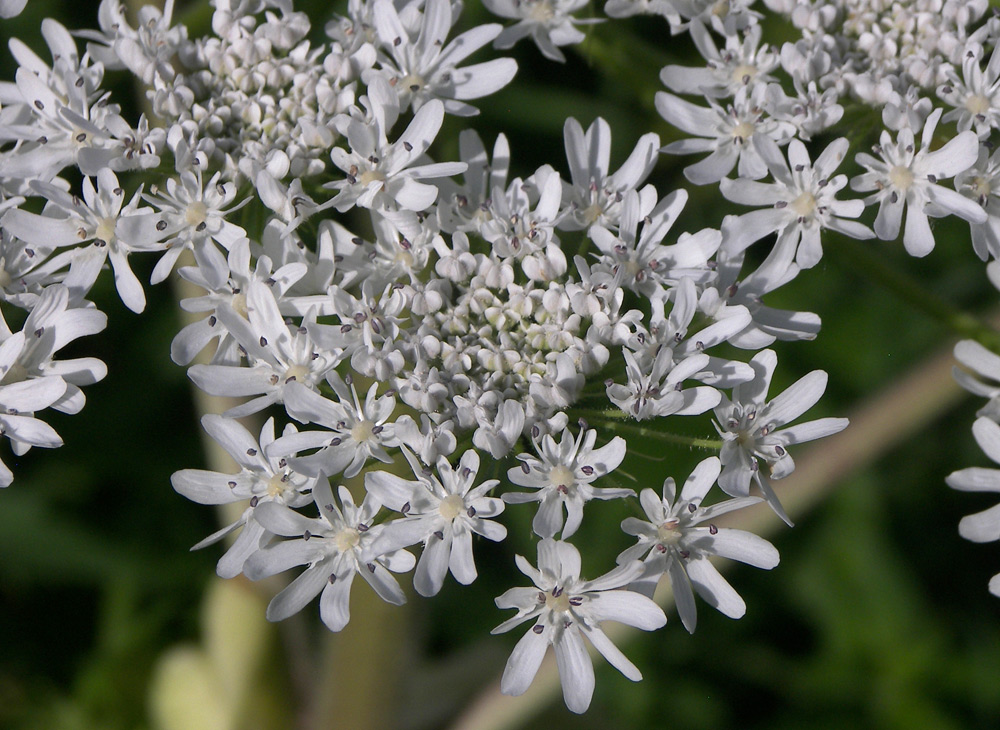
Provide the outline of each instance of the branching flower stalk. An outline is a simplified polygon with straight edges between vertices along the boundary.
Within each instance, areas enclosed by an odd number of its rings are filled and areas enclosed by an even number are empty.
[[[349,626],[351,587],[363,582],[390,605],[407,599],[395,575],[412,571],[416,593],[433,597],[451,577],[465,585],[477,579],[476,545],[506,539],[506,513],[533,509],[538,562],[517,555],[516,566],[530,583],[497,597],[497,607],[518,611],[493,631],[535,621],[513,649],[501,687],[512,695],[526,691],[551,645],[568,708],[585,712],[595,687],[587,643],[632,681],[642,675],[601,629],[609,621],[654,631],[666,619],[647,597],[665,574],[675,589],[682,624],[695,631],[696,594],[733,619],[747,607],[707,559],[718,555],[770,570],[778,552],[759,536],[714,525],[712,517],[762,501],[791,524],[771,484],[793,472],[795,448],[845,429],[846,418],[799,420],[824,394],[828,373],[817,369],[775,393],[776,341],[811,340],[821,328],[817,314],[773,308],[763,300],[821,260],[830,232],[860,240],[900,240],[911,255],[927,256],[936,244],[929,218],[957,217],[969,224],[976,251],[984,260],[1000,252],[997,158],[990,151],[1000,20],[983,20],[986,3],[928,0],[892,5],[853,2],[732,2],[725,6],[664,0],[609,0],[607,16],[656,15],[675,33],[689,33],[705,64],[664,67],[652,107],[681,133],[666,145],[649,131],[614,170],[610,123],[564,121],[565,160],[531,161],[532,173],[516,177],[506,136],[484,142],[474,128],[477,106],[516,80],[514,59],[470,60],[530,37],[545,57],[559,62],[598,19],[581,17],[579,0],[492,0],[485,7],[507,22],[457,30],[461,6],[445,0],[354,0],[325,23],[326,41],[310,42],[311,20],[288,0],[214,1],[209,34],[196,37],[173,17],[173,2],[129,16],[117,0],[101,1],[96,29],[72,33],[52,19],[41,25],[50,61],[15,39],[16,79],[0,86],[0,299],[27,314],[22,329],[0,331],[0,425],[15,454],[62,443],[39,413],[81,411],[85,387],[106,375],[94,358],[54,359],[66,343],[104,328],[105,317],[88,298],[101,272],[110,269],[123,304],[139,314],[147,300],[129,257],[158,256],[151,284],[176,272],[199,291],[179,304],[204,316],[177,333],[169,352],[187,371],[199,390],[239,402],[202,424],[239,466],[237,473],[181,468],[171,480],[176,491],[201,504],[243,504],[239,518],[198,545],[239,533],[218,564],[219,575],[258,578],[294,571],[267,609],[268,619],[283,621],[317,600],[320,619],[333,632]],[[671,476],[637,494],[612,476],[646,441],[712,450],[679,490]],[[610,500],[636,500],[646,518],[627,519],[618,564],[587,580],[574,543]],[[721,197],[740,207],[713,227],[680,231],[689,190],[657,190],[653,168],[673,155],[696,158],[682,170],[691,186],[718,185]],[[145,87],[152,114],[129,120],[103,85],[112,73],[132,73]],[[957,356],[980,377],[959,376],[971,390],[996,398],[997,356],[965,342]],[[846,107],[880,110],[883,126],[871,151],[856,149],[841,123]],[[803,37],[778,49],[765,42],[760,19],[764,11],[785,16]],[[446,114],[463,119],[458,160],[433,159]],[[972,539],[996,538],[992,513],[962,523]],[[950,482],[963,490],[996,487],[979,473],[958,472]],[[258,435],[234,420],[258,413],[269,417]],[[980,421],[975,436],[994,459],[994,434]],[[18,13],[24,3],[0,1],[0,17]],[[342,483],[356,476],[364,487],[353,492]],[[858,219],[877,206],[872,226]],[[15,479],[3,466],[0,486]]]

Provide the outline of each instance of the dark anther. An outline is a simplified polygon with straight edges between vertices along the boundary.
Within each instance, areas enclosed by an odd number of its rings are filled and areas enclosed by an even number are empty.
[[[308,541],[312,536],[311,532],[307,530],[303,533],[303,540]]]
[[[709,531],[711,535],[715,535],[718,533],[718,529],[716,525],[710,523],[709,527]]]
[[[407,141],[404,141],[403,146],[404,148],[407,152],[412,151],[413,147],[412,144]],[[416,90],[416,88],[413,89]]]
[[[217,318],[213,315],[208,318],[208,322],[211,327],[215,326],[217,322]]]
[[[694,513],[697,509],[696,505],[692,503],[688,503],[688,511],[692,513]]]
[[[246,452],[248,456],[252,456],[250,457],[256,456],[258,452],[257,449],[252,448],[248,448]]]
[[[156,228],[158,231],[162,231],[166,229],[167,228],[167,224],[165,220],[161,220],[156,223]]]
[[[467,513],[468,517],[473,518],[476,516],[476,512],[475,508],[470,506],[467,511]]]
[[[438,539],[443,541],[443,531],[438,530],[440,531],[436,531],[432,534]]]
[[[540,634],[543,633],[544,629],[542,625],[538,624],[536,624],[536,625],[532,627],[532,632],[536,634]]]
[[[230,489],[235,489],[237,486],[237,482],[233,481],[228,481],[228,485]]]
[[[375,573],[376,567],[375,563],[371,562],[367,563],[367,567],[371,573]]]
[[[521,465],[521,469],[523,473],[528,474],[530,473],[530,467],[526,462],[522,462]]]
[[[595,469],[591,466],[587,465],[581,467],[581,470],[585,475],[589,476],[593,474]]]
[[[410,502],[405,502],[400,509],[401,513],[405,514],[409,511],[411,507]]]
[[[260,346],[262,347],[266,347],[267,345],[267,341],[265,337],[261,336],[259,340]]]
[[[332,573],[331,573],[328,579],[329,584],[334,584],[336,581],[336,575]]]
[[[250,500],[250,505],[253,509],[254,508],[258,505],[259,501],[259,497],[257,496],[253,496]]]

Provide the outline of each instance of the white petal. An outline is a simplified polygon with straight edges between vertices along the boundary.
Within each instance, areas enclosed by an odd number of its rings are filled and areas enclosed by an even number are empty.
[[[332,584],[327,577],[328,584],[322,590],[320,601],[320,613],[322,621],[330,631],[337,632],[345,628],[350,619],[350,610],[349,606],[350,592],[355,573],[352,569],[339,577],[334,577]]]
[[[663,611],[654,601],[636,592],[623,590],[610,590],[591,595],[591,601],[588,605],[588,612],[598,620],[608,620],[615,621],[648,631],[660,628],[666,624],[667,620]]]
[[[740,618],[745,614],[746,606],[744,601],[714,567],[708,559],[702,558],[690,560],[687,564],[687,572],[696,591],[705,601],[730,618]]]
[[[477,576],[477,572],[474,561],[472,542],[472,533],[468,530],[464,529],[455,531],[449,561],[449,569],[458,582],[464,585],[473,583]]]
[[[642,677],[641,673],[638,669],[614,644],[601,629],[596,627],[586,631],[586,637],[606,660],[626,677],[632,681],[641,681]]]
[[[724,528],[719,530],[710,543],[710,549],[714,554],[761,568],[770,569],[776,566],[780,559],[777,549],[768,541],[756,535],[746,531],[735,529]]]
[[[300,575],[282,591],[272,599],[267,608],[266,616],[269,621],[279,621],[294,615],[307,605],[328,583],[329,570],[322,563],[308,569]]]
[[[413,578],[413,584],[416,591],[421,595],[427,597],[435,595],[440,591],[448,570],[449,560],[452,544],[452,537],[449,531],[444,533],[444,539],[440,539],[433,535],[429,537],[416,567]]]
[[[589,708],[595,685],[593,666],[579,631],[572,627],[563,632],[561,638],[554,646],[563,694],[567,708],[576,713],[583,713]]]
[[[502,694],[517,696],[523,694],[531,684],[541,664],[548,646],[548,641],[546,637],[529,630],[516,644],[506,664],[501,680],[501,690]]]
[[[962,518],[959,524],[959,533],[964,538],[976,542],[990,542],[1000,539],[1000,505],[996,505],[986,510]]]

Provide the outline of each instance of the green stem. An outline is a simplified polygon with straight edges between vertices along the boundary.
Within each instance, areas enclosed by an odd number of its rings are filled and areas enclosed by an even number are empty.
[[[964,311],[929,290],[919,282],[900,269],[889,265],[883,258],[872,251],[870,244],[852,239],[843,238],[827,249],[843,261],[849,261],[852,271],[856,271],[890,291],[902,300],[944,325],[961,337],[975,340],[993,352],[1000,353],[1000,333],[975,316]]]
[[[580,415],[586,420],[595,419],[599,424],[607,427],[612,430],[624,430],[639,436],[647,437],[666,442],[694,448],[718,451],[722,448],[723,442],[717,439],[702,438],[666,432],[648,428],[629,422],[623,419],[631,419],[628,415],[617,409],[602,410],[574,409],[572,413]]]

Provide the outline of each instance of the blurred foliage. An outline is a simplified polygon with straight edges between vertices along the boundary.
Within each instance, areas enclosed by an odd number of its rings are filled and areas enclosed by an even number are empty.
[[[149,308],[140,318],[123,309],[106,277],[93,295],[110,317],[109,330],[70,347],[64,356],[95,355],[109,363],[109,377],[87,390],[88,405],[80,415],[51,419],[67,444],[59,450],[5,458],[15,471],[15,484],[0,495],[0,623],[7,627],[0,645],[0,727],[15,730],[195,730],[180,710],[220,702],[245,690],[217,688],[239,675],[250,689],[239,728],[284,727],[282,717],[312,713],[311,728],[358,724],[415,729],[445,726],[483,685],[498,676],[516,636],[488,637],[485,633],[502,619],[492,600],[521,576],[513,570],[513,554],[534,555],[527,507],[510,507],[511,538],[501,546],[483,542],[477,549],[480,580],[466,588],[449,581],[435,601],[412,599],[405,610],[376,605],[362,585],[354,597],[354,621],[340,637],[320,628],[315,605],[275,629],[253,625],[246,655],[229,655],[220,634],[227,622],[249,627],[238,602],[227,608],[205,597],[219,549],[190,554],[187,548],[215,529],[213,512],[180,498],[168,486],[172,471],[201,465],[199,433],[184,371],[170,363],[167,347],[179,324],[169,288],[147,288]],[[985,590],[988,577],[1000,568],[998,549],[960,540],[956,526],[960,516],[989,506],[990,496],[951,493],[942,480],[953,469],[987,463],[969,434],[976,405],[969,400],[938,423],[840,485],[822,507],[775,537],[783,562],[773,573],[737,568],[728,574],[750,607],[744,620],[732,622],[700,604],[698,632],[689,637],[672,614],[668,628],[634,642],[625,650],[646,677],[638,686],[600,665],[594,705],[585,717],[571,716],[558,700],[527,727],[815,730],[986,730],[996,728],[1000,707],[1000,603]],[[584,126],[603,115],[614,129],[612,168],[623,162],[638,136],[653,129],[665,140],[675,135],[651,108],[659,68],[666,63],[695,63],[689,39],[670,36],[664,24],[640,21],[589,26],[589,37],[561,67],[544,60],[532,45],[518,45],[519,76],[509,88],[480,104],[484,114],[470,121],[488,144],[502,129],[511,140],[515,174],[526,175],[546,161],[565,173],[562,120],[575,115]],[[950,345],[951,333],[881,288],[832,239],[821,264],[769,299],[771,305],[816,311],[825,325],[816,342],[779,345],[778,389],[817,367],[830,372],[830,386],[815,415],[844,415],[927,354]],[[973,312],[987,311],[997,301],[961,223],[938,223],[936,251],[924,261],[909,259],[898,243],[868,242],[872,250],[935,294]],[[582,528],[585,575],[603,570],[628,543],[617,526],[631,507],[604,503],[589,513]],[[640,487],[658,488],[666,475],[682,480],[704,454],[634,442],[624,468]],[[37,31],[41,17],[59,17],[70,29],[93,26],[96,4],[33,0],[23,15],[0,26],[0,34],[21,38],[48,57]],[[696,188],[675,232],[719,225],[724,211],[716,189]],[[683,184],[684,159],[664,157],[652,179],[661,195]],[[437,159],[455,159],[460,120],[447,119]],[[291,711],[316,681],[316,666],[338,684],[317,692],[319,704]],[[295,3],[319,23],[331,4],[315,0]],[[128,78],[113,76],[115,101],[131,106]],[[471,1],[463,25],[488,22],[484,8]],[[167,696],[186,683],[203,698]],[[13,78],[12,59],[3,54],[0,78]],[[233,726],[222,708],[212,728]],[[204,25],[209,17],[196,9],[191,21]],[[691,428],[710,436],[707,418]],[[147,279],[152,263],[138,259]],[[241,585],[259,610],[262,601]]]

